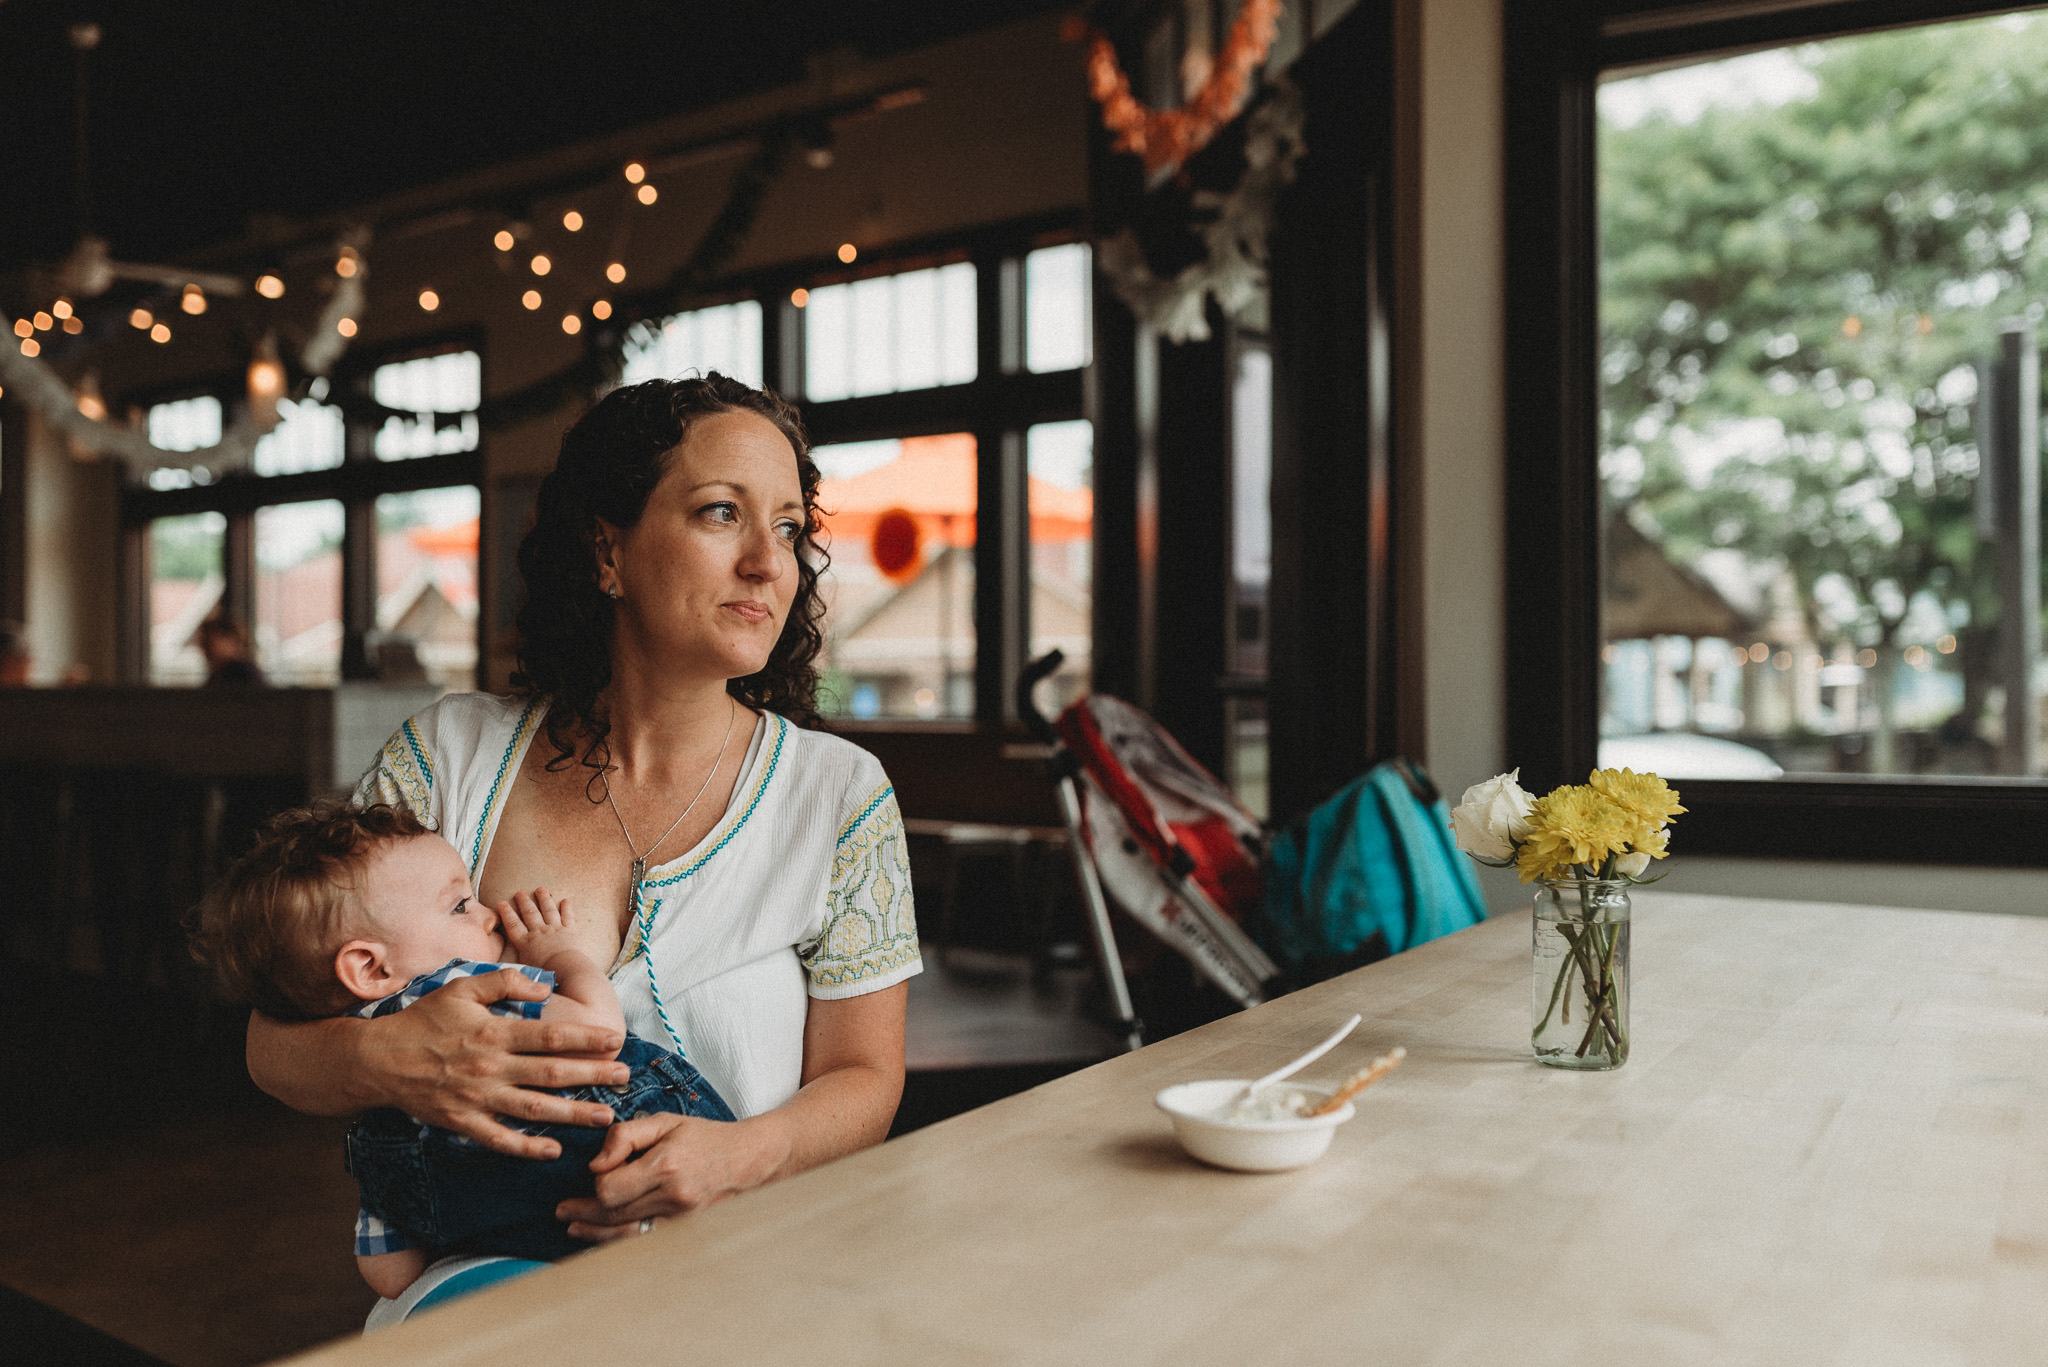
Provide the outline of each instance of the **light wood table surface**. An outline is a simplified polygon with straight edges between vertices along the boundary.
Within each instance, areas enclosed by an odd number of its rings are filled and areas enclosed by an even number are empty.
[[[2048,919],[1813,905],[1645,892],[1636,897],[1631,1062],[1613,1074],[1571,1074],[1528,1059],[1528,914],[1517,913],[939,1125],[421,1317],[387,1335],[328,1347],[301,1360],[321,1364],[957,1363],[1816,1364],[1869,1367],[2048,1362]],[[1311,1075],[1332,1078],[1401,1043],[1408,1063],[1369,1093],[1324,1160],[1294,1174],[1248,1176],[1207,1169],[1182,1156],[1151,1096],[1178,1080],[1258,1074],[1306,1047],[1355,1009],[1366,1023]]]

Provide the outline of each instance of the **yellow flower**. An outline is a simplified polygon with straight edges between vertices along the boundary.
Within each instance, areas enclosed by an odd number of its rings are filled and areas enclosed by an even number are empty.
[[[1673,817],[1686,811],[1678,802],[1679,795],[1655,774],[1637,774],[1625,768],[1598,770],[1590,776],[1588,785],[1630,812],[1651,828],[1660,828],[1668,824]]]
[[[1565,875],[1574,864],[1598,866],[1611,855],[1625,853],[1642,826],[1635,814],[1589,785],[1564,785],[1536,800],[1529,819],[1531,830],[1518,852],[1517,867],[1522,882]]]

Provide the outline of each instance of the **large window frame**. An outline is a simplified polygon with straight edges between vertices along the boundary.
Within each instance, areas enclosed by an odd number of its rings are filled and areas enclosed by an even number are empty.
[[[1517,340],[1507,353],[1507,492],[1508,748],[1532,788],[1581,778],[1596,763],[1600,701],[1599,282],[1595,95],[1602,70],[1753,50],[1880,29],[2002,13],[2016,7],[1949,0],[1687,0],[1505,0],[1506,333]],[[2038,837],[2048,819],[2048,782],[2003,779],[1906,781],[1849,776],[1826,780],[1685,780],[1686,849],[1695,853],[1763,857],[2048,867],[2048,847]]]
[[[147,683],[150,665],[150,523],[162,518],[217,511],[227,519],[223,545],[223,603],[240,621],[255,621],[255,515],[262,507],[331,499],[343,505],[341,679],[345,682],[373,680],[379,675],[370,648],[377,626],[376,507],[379,496],[467,485],[483,491],[486,465],[483,438],[469,451],[383,461],[375,453],[375,437],[388,416],[415,417],[384,408],[371,396],[372,375],[382,365],[454,351],[484,352],[484,338],[475,328],[411,338],[373,352],[352,351],[332,376],[325,402],[342,409],[345,429],[343,462],[328,469],[270,476],[239,469],[211,483],[160,489],[137,483],[124,486],[121,497],[121,600],[118,664],[124,682]],[[244,401],[240,376],[221,376],[168,391],[122,395],[122,403],[143,406],[206,394],[219,399],[225,417]],[[478,611],[478,687],[485,681],[488,612]],[[488,602],[487,566],[479,554],[479,603]]]

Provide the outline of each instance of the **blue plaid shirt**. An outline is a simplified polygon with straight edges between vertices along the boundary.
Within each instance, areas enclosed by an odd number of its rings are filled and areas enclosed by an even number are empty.
[[[462,978],[512,969],[551,990],[557,981],[553,972],[528,965],[471,961],[456,958],[437,970],[415,977],[399,992],[366,1004],[353,1013],[369,1020],[400,1012],[442,986]],[[400,1231],[359,1207],[354,1251],[360,1256],[400,1251],[413,1246]],[[489,1009],[493,1014],[526,1019],[540,1019],[545,1002],[502,1000],[490,1004]]]

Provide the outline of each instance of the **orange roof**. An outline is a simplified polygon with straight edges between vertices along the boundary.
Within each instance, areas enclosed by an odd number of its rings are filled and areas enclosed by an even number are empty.
[[[914,517],[926,542],[966,548],[974,544],[977,497],[976,443],[971,433],[903,439],[897,460],[847,479],[822,481],[818,496],[825,526],[836,543],[868,543],[880,516],[898,509]],[[1028,479],[1032,542],[1046,544],[1088,539],[1092,533],[1092,490],[1065,488],[1037,478]]]

